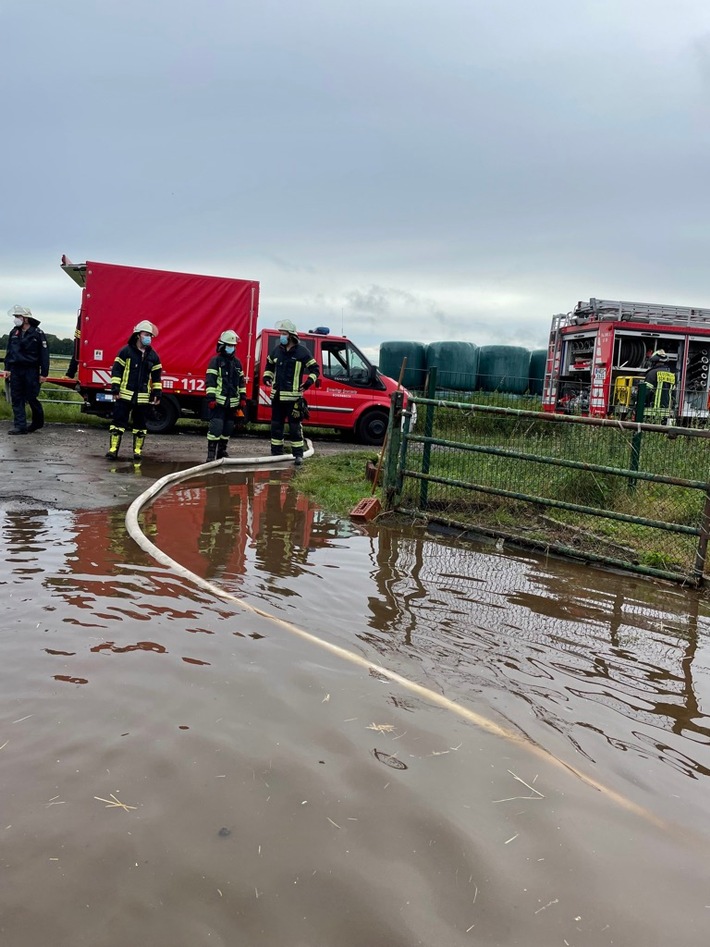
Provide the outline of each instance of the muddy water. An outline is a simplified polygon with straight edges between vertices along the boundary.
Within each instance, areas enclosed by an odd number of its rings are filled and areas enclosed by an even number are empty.
[[[288,633],[283,626],[206,595],[147,559],[125,535],[122,511],[5,510],[1,516],[5,563],[0,606],[0,943],[5,947],[256,945],[295,947],[404,947],[410,945],[706,945],[710,939],[710,868],[708,864],[709,611],[694,594],[676,588],[407,530],[362,529],[326,516],[288,486],[287,475],[262,473],[193,480],[160,497],[144,516],[145,530],[168,554],[246,601],[450,699],[449,709]],[[463,710],[480,716],[483,727],[462,716]]]

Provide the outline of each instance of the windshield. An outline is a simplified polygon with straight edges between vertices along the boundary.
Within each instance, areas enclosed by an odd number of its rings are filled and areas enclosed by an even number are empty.
[[[344,340],[334,340],[322,342],[322,368],[324,376],[344,383],[355,385],[369,385],[371,380],[372,366],[362,354],[351,342]]]

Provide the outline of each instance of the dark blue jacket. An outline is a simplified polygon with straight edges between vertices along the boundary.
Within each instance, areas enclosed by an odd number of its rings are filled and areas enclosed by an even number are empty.
[[[36,369],[41,377],[46,377],[49,373],[49,353],[46,338],[43,331],[36,325],[31,325],[24,333],[20,327],[13,327],[10,332],[4,362],[6,370],[11,371],[19,368]]]

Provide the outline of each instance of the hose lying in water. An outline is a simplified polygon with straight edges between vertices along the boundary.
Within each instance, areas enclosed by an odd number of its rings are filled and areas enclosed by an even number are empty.
[[[126,514],[125,521],[128,534],[152,558],[187,581],[226,602],[237,605],[243,610],[266,620],[286,631],[339,657],[373,674],[387,679],[427,702],[447,710],[488,733],[520,746],[542,760],[568,772],[628,811],[661,828],[667,828],[666,823],[648,810],[557,757],[521,734],[507,728],[423,685],[417,683],[379,664],[375,665],[362,655],[321,638],[230,593],[185,568],[162,551],[143,534],[138,519],[143,507],[169,485],[223,468],[279,465],[292,460],[290,455],[247,458],[226,458],[198,465],[161,477],[133,501]],[[314,448],[308,440],[305,456],[311,456]]]

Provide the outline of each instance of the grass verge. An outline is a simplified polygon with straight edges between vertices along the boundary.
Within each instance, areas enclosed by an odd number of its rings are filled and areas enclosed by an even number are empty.
[[[372,495],[372,483],[365,478],[366,461],[374,459],[376,464],[378,455],[362,451],[341,453],[335,455],[311,458],[297,472],[294,479],[294,485],[301,491],[314,499],[325,509],[335,514],[345,516],[359,501]],[[375,494],[379,496],[379,489]]]

